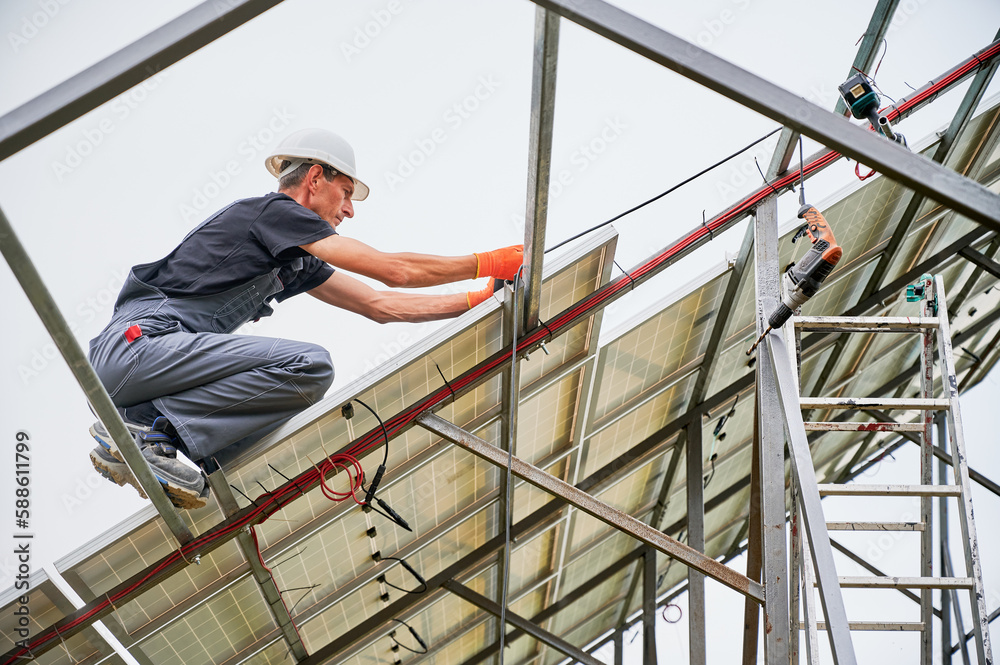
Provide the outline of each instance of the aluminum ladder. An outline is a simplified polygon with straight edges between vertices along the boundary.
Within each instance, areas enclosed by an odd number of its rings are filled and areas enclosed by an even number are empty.
[[[918,283],[907,288],[907,300],[920,302],[920,317],[794,317],[796,331],[855,333],[915,333],[921,336],[920,369],[920,398],[850,398],[800,397],[802,410],[829,410],[918,411],[922,414],[918,422],[805,422],[806,431],[884,431],[911,432],[920,443],[920,483],[914,485],[818,484],[819,496],[920,497],[920,522],[827,522],[827,530],[880,531],[919,531],[921,535],[920,577],[897,577],[885,575],[838,577],[841,588],[918,589],[921,609],[920,622],[850,621],[849,630],[890,631],[912,630],[921,632],[921,665],[931,665],[933,656],[932,623],[934,615],[932,592],[935,588],[948,595],[956,615],[960,649],[966,662],[970,662],[960,614],[957,610],[957,591],[966,589],[969,593],[978,665],[993,664],[983,581],[975,524],[947,307],[942,276],[923,275]],[[791,519],[792,527],[791,569],[793,653],[798,651],[799,630],[805,630],[806,663],[819,663],[817,631],[826,629],[825,622],[818,621],[814,590],[816,575],[804,529],[797,528],[800,515],[797,488],[793,487]],[[939,577],[933,575],[932,497],[956,498],[965,554],[965,577],[954,577],[946,547],[942,549]],[[946,425],[952,460],[952,479],[947,485],[942,472],[937,485],[932,482],[933,447],[932,427],[937,413],[943,416],[939,425]],[[942,397],[934,397],[934,369],[935,341],[937,345]],[[801,597],[804,617],[800,622],[798,606]],[[859,561],[872,572],[878,569]]]

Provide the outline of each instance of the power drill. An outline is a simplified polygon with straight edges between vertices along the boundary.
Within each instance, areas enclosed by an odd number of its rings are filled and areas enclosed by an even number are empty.
[[[783,281],[784,298],[768,319],[768,328],[764,331],[747,352],[748,356],[752,354],[758,345],[771,330],[779,328],[789,319],[793,312],[816,293],[822,283],[838,263],[842,255],[842,249],[837,243],[830,227],[823,216],[814,206],[803,203],[798,213],[798,218],[805,219],[806,223],[792,238],[793,243],[805,234],[809,237],[812,245],[805,255],[796,263],[790,264],[785,271]]]

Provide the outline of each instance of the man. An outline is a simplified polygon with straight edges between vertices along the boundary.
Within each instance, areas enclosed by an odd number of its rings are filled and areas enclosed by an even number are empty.
[[[240,326],[273,312],[267,303],[307,292],[322,301],[380,322],[433,320],[457,316],[492,296],[492,278],[483,290],[466,294],[428,295],[375,290],[335,268],[362,274],[392,287],[422,287],[481,277],[513,279],[523,260],[521,245],[483,253],[449,257],[411,253],[385,253],[335,232],[343,220],[354,216],[353,201],[365,200],[370,190],[357,176],[353,149],[342,137],[324,130],[307,128],[288,136],[266,160],[267,169],[278,178],[278,192],[235,202],[198,226],[165,259],[133,267],[119,296],[111,322],[90,344],[90,360],[158,479],[176,506],[192,509],[206,505],[208,489],[202,472],[176,458],[178,449],[197,463],[229,445],[258,439],[286,419],[322,398],[334,379],[330,353],[313,343],[230,334]],[[119,485],[129,482],[142,492],[102,423],[96,422],[90,431],[99,444],[90,454],[94,468]]]

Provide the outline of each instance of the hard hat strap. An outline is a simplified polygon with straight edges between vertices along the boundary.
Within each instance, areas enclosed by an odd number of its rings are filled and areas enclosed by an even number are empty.
[[[303,164],[307,162],[307,159],[298,159],[292,160],[288,167],[279,172],[276,177],[279,181],[285,176],[289,174],[298,168]]]

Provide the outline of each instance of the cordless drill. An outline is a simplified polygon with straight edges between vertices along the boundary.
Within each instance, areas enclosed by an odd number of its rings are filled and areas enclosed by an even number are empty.
[[[789,319],[793,312],[815,294],[822,283],[838,263],[842,255],[842,249],[837,243],[828,223],[822,215],[814,206],[803,203],[797,216],[807,222],[792,238],[793,243],[805,234],[809,237],[812,245],[805,255],[796,263],[790,264],[785,271],[783,280],[784,294],[782,301],[768,319],[769,325],[746,353],[750,356],[770,330],[779,328]]]

